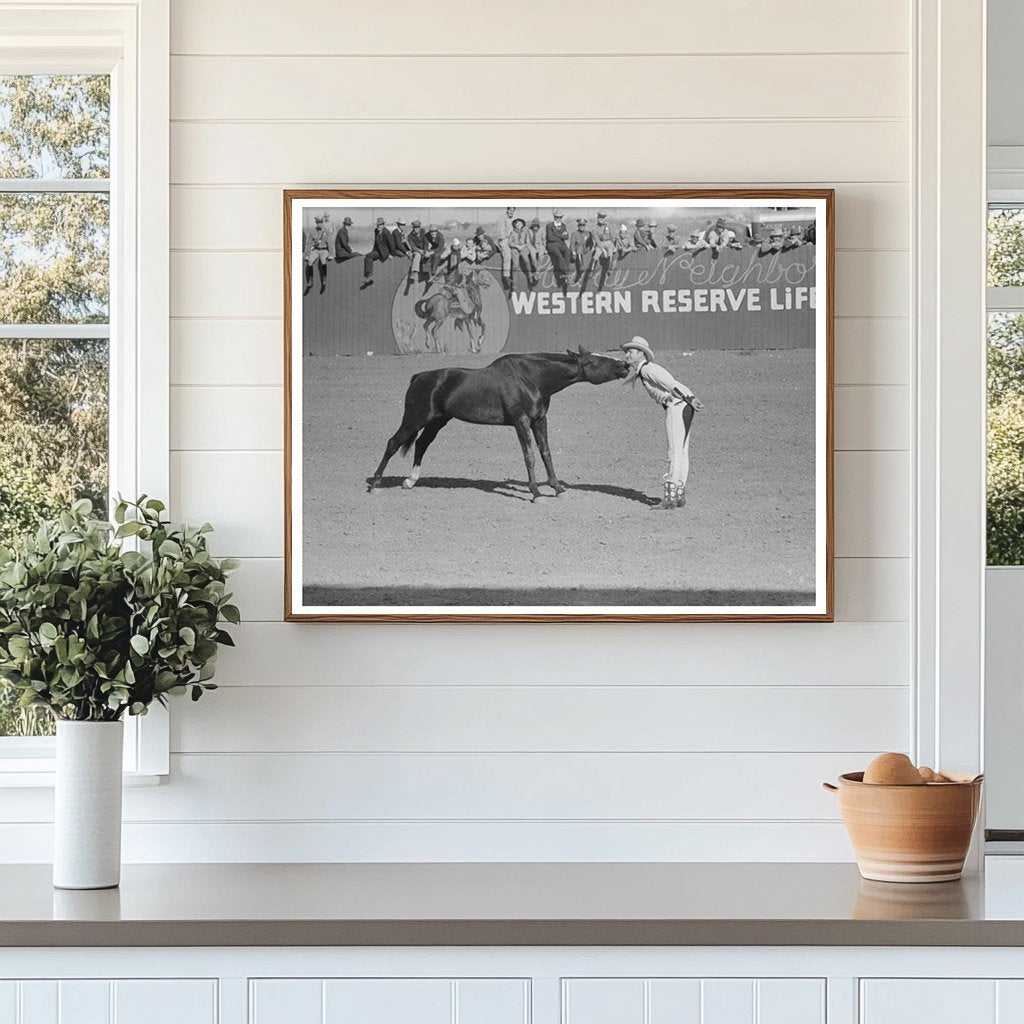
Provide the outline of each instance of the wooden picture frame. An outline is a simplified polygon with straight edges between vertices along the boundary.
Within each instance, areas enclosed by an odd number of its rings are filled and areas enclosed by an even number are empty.
[[[284,191],[284,324],[285,324],[285,417],[284,477],[285,476],[285,619],[289,621],[319,621],[319,622],[717,622],[785,621],[785,622],[832,622],[834,618],[834,490],[833,490],[834,390],[834,189],[566,189],[374,190],[374,189],[302,189]],[[811,415],[814,424],[813,455],[813,601],[809,604],[784,604],[788,590],[749,592],[760,595],[766,593],[784,603],[771,605],[704,605],[654,606],[645,611],[646,605],[521,605],[490,604],[487,606],[392,603],[318,604],[308,598],[320,592],[312,583],[307,584],[303,572],[305,560],[303,557],[304,525],[307,523],[302,505],[304,494],[302,471],[305,465],[301,445],[309,433],[320,431],[325,420],[324,411],[348,407],[346,402],[326,402],[315,417],[311,414],[314,404],[311,399],[308,408],[304,406],[303,388],[307,379],[303,376],[303,366],[326,366],[336,378],[348,364],[338,358],[329,361],[323,353],[312,349],[337,344],[339,322],[345,324],[345,310],[357,308],[365,291],[372,291],[365,281],[357,286],[354,284],[360,265],[369,266],[371,274],[385,269],[385,262],[372,264],[368,257],[364,258],[364,251],[354,252],[350,260],[340,249],[329,252],[325,261],[322,256],[323,227],[310,212],[321,209],[321,216],[330,218],[327,237],[336,241],[343,212],[357,213],[358,224],[353,230],[362,230],[365,250],[371,243],[375,245],[377,236],[366,240],[367,225],[384,211],[449,211],[464,206],[468,212],[494,209],[494,216],[500,215],[504,206],[542,210],[560,205],[585,210],[591,224],[594,210],[603,206],[621,213],[624,210],[673,210],[673,216],[676,211],[701,211],[702,218],[709,219],[709,211],[735,209],[745,214],[752,210],[760,211],[756,222],[722,218],[728,220],[723,232],[714,220],[715,227],[702,228],[702,234],[695,227],[688,241],[700,233],[699,243],[710,238],[715,243],[706,254],[700,249],[690,253],[689,263],[685,257],[659,260],[657,272],[662,283],[675,284],[672,273],[688,271],[691,282],[700,281],[695,277],[698,256],[707,255],[707,259],[733,258],[727,249],[735,249],[737,264],[746,257],[744,267],[766,267],[774,260],[777,269],[783,262],[781,254],[783,249],[772,251],[777,242],[778,226],[768,230],[770,225],[787,223],[787,219],[803,218],[803,242],[799,242],[798,226],[793,226],[783,245],[797,238],[794,247],[814,247],[801,258],[812,257],[811,267],[798,261],[794,254],[792,262],[786,263],[786,268],[799,267],[798,272],[787,269],[788,280],[802,280],[810,275],[811,285],[785,285],[785,297],[778,291],[771,291],[771,314],[758,304],[763,300],[759,293],[757,306],[750,294],[753,288],[747,288],[745,298],[736,299],[738,289],[726,289],[726,301],[736,313],[737,303],[748,302],[741,312],[757,314],[764,312],[766,325],[777,322],[788,324],[785,334],[790,348],[786,352],[771,348],[774,343],[767,327],[761,328],[756,316],[745,319],[747,324],[756,324],[767,340],[763,339],[760,347],[751,350],[766,366],[770,359],[765,353],[775,353],[782,364],[791,356],[795,361],[800,354],[792,355],[797,348],[813,348],[813,373],[807,370],[806,359],[798,359],[801,379],[808,377],[813,383],[813,413],[809,414],[801,407],[802,423]],[[411,298],[415,299],[415,290],[423,282],[423,291],[432,300],[442,279],[448,283],[448,292],[454,295],[452,303],[462,303],[461,312],[468,312],[471,309],[463,291],[451,281],[468,281],[470,277],[479,280],[487,272],[491,277],[484,279],[491,308],[500,308],[495,305],[493,278],[501,274],[500,295],[510,304],[516,285],[505,288],[503,251],[491,252],[491,258],[479,259],[486,246],[476,250],[476,259],[481,261],[463,264],[456,255],[454,276],[443,277],[444,268],[441,269],[442,277],[435,272],[419,270]],[[318,514],[324,516],[323,529],[330,530],[332,522],[344,528],[362,515],[349,493],[351,481],[346,477],[346,487],[316,495]],[[388,331],[379,326],[380,310],[368,333],[357,333],[357,338],[348,337],[349,354],[354,354],[357,342],[361,345],[356,360],[349,362],[363,366],[376,358],[383,367],[385,363],[378,351],[377,339],[386,344]],[[410,343],[408,366],[402,365],[404,361],[394,357],[394,372],[388,371],[396,379],[409,379],[409,373],[422,369],[433,352],[427,330],[432,326],[437,332],[437,324],[428,321],[421,338]],[[392,426],[397,426],[396,417],[401,415],[401,394],[392,389],[379,425],[373,426],[379,436],[374,437],[382,446]],[[399,298],[401,287],[394,294],[392,331],[396,354],[408,338],[413,338],[416,325],[411,327],[399,315],[398,306],[405,300]],[[635,512],[637,539],[642,540],[647,516],[676,517],[675,523],[686,523],[687,509],[649,512],[642,507],[631,509],[630,520]],[[308,342],[304,308],[342,309],[342,314],[322,315],[317,337],[322,340]],[[685,325],[690,318],[685,310],[679,318],[678,308],[669,310],[669,297],[664,298],[665,310],[658,308],[655,297],[653,311],[646,308],[647,298],[642,296],[647,324],[654,312],[672,317],[672,326]],[[527,496],[517,481],[509,480],[497,486],[493,480],[488,482],[491,494],[524,498]],[[596,259],[603,268],[611,266],[621,269],[619,280],[627,273],[626,257],[599,257],[596,252],[589,261],[587,273],[589,275]],[[383,492],[372,491],[369,502],[379,497],[411,500],[418,495],[403,493],[395,481],[390,481]],[[335,546],[321,536],[317,556],[309,560],[319,566],[338,556]],[[629,326],[630,314],[618,317],[618,333],[612,327],[604,328],[604,322],[611,324],[612,318],[602,322],[603,337],[607,338],[610,330],[625,341],[633,331]],[[522,462],[516,462],[512,429],[501,432],[507,434],[509,473],[523,476]],[[566,272],[548,288],[549,299],[553,307],[557,299],[551,298],[560,286],[563,295],[563,307],[568,300]],[[664,448],[664,428],[662,428],[661,440],[651,440],[651,451],[644,451],[644,462],[649,466],[659,462],[660,450],[651,456],[659,444]],[[463,489],[474,500],[478,484],[473,480],[453,480],[444,486]],[[438,528],[459,531],[459,524],[453,512],[433,513],[444,516]],[[335,285],[335,277],[346,274],[345,299],[336,298],[333,306],[329,306],[335,287],[342,288],[342,283]],[[440,329],[451,332],[449,336],[465,343],[455,316]],[[518,319],[529,299],[521,296],[516,306],[509,305],[509,317],[516,316],[515,324],[527,323]],[[726,323],[729,306],[723,312],[720,297],[704,298],[713,304],[719,302],[714,310],[701,310],[710,314],[704,320],[711,323],[711,312],[723,313],[722,322]],[[375,540],[369,546],[380,559],[389,542],[386,531],[379,537],[379,548]],[[366,552],[367,538],[376,536],[371,530],[362,530],[362,541],[353,541],[353,551]],[[585,497],[601,498],[602,487],[588,484],[579,486]],[[331,510],[334,495],[344,492],[348,512]],[[409,267],[408,280],[413,281],[412,260],[407,256],[393,256],[394,265]],[[443,353],[435,332],[434,345],[437,348],[435,363],[449,365],[448,353]],[[560,319],[555,331],[568,331],[571,334],[576,329],[568,315]],[[697,414],[694,446],[699,460],[701,414]],[[768,283],[771,275],[766,273],[757,277],[759,292],[772,288]],[[537,292],[536,311],[541,312],[543,281],[528,290]],[[387,588],[367,585],[365,589],[379,600]],[[714,351],[720,353],[728,350],[697,347],[688,354],[694,356]],[[634,282],[621,286],[624,292],[638,287],[642,276],[638,270]],[[637,253],[637,259],[643,256],[644,274],[655,253]],[[807,320],[813,321],[813,340],[810,346],[805,335]],[[592,529],[593,515],[581,515],[582,528]],[[472,347],[473,323],[461,326]],[[383,280],[372,300],[377,306],[384,300],[378,298],[388,280]],[[341,588],[343,595],[363,593],[356,586]],[[800,494],[806,499],[809,483],[801,476]],[[694,288],[688,301],[697,306],[702,301]],[[582,283],[577,293],[579,297],[590,286],[587,278],[581,278]],[[519,262],[528,286],[529,265]],[[367,337],[366,345],[373,344],[373,349],[367,348],[365,358],[362,355],[362,340]],[[304,433],[304,412],[310,417],[310,430]],[[436,594],[441,592],[437,587],[424,587],[423,593]],[[327,466],[334,473],[337,470],[336,460],[327,459]],[[501,586],[486,591],[489,596],[493,590],[496,599],[503,592]],[[514,277],[517,250],[512,250],[513,269],[508,276]],[[309,235],[316,234],[318,250],[311,247]],[[708,400],[710,407],[717,400],[714,386]],[[317,487],[323,474],[318,470],[309,479],[317,481]],[[641,394],[634,400],[639,409],[644,388],[635,389]],[[573,306],[574,312],[583,305],[583,299],[578,297]],[[405,593],[402,583],[393,583],[394,591]],[[721,510],[727,519],[732,513],[726,503]],[[315,307],[313,302],[325,295],[323,307]],[[705,489],[699,492],[706,495],[708,467],[704,466]],[[627,542],[618,554],[622,563],[622,553],[631,551]],[[475,367],[486,353],[471,357]],[[453,220],[458,231],[464,221],[461,217]],[[418,308],[417,316],[424,312],[416,299],[412,308]],[[755,417],[755,404],[749,404],[749,416]],[[807,535],[807,523],[803,520],[801,537]],[[603,492],[614,495],[616,488],[604,487]],[[764,447],[764,457],[769,458],[772,446]],[[469,588],[475,594],[483,593],[486,588]],[[552,548],[561,542],[557,536],[552,536]],[[806,563],[806,544],[799,548]],[[806,437],[799,439],[805,450],[809,440]],[[465,523],[478,522],[468,513]],[[310,221],[310,231],[305,231],[304,218]],[[505,246],[504,236],[498,242],[499,251]],[[514,592],[521,596],[529,591],[522,588]],[[712,280],[712,271],[699,271]],[[649,478],[643,482],[648,489],[653,489]],[[324,592],[332,596],[337,592],[329,587]],[[697,594],[695,587],[680,593]],[[327,431],[335,429],[329,416]],[[415,473],[405,479],[416,484]],[[674,570],[671,562],[666,567],[667,575]],[[737,536],[747,536],[749,531],[739,530]],[[320,291],[317,292],[317,273],[320,273]],[[486,236],[498,233],[489,229],[483,232]],[[513,350],[521,351],[522,341],[518,342]],[[590,594],[600,593],[598,588],[586,590]],[[482,227],[486,215],[477,217]],[[569,494],[573,496],[573,482],[569,483]],[[720,591],[724,595],[732,592],[727,587]],[[761,408],[773,408],[771,401]],[[719,591],[702,591],[705,594],[719,593]],[[449,241],[446,249],[452,250],[453,244]],[[669,405],[681,396],[675,394]],[[426,544],[421,544],[418,550],[426,550]],[[601,290],[616,290],[616,285]],[[801,292],[794,300],[792,292]],[[810,301],[810,310],[802,314]],[[338,355],[338,349],[332,349],[331,354]],[[684,252],[681,238],[679,252]],[[344,430],[353,431],[351,423]],[[691,507],[696,505],[696,499],[691,499]],[[784,303],[794,302],[792,309]],[[707,517],[708,509],[699,513]],[[507,492],[500,492],[501,487],[507,487]],[[732,420],[738,419],[734,409]],[[650,407],[643,411],[650,416]],[[689,425],[687,425],[687,441],[689,440]],[[800,344],[792,343],[795,336]],[[554,498],[541,499],[544,501],[554,501]],[[655,353],[659,350],[656,338]],[[613,347],[604,343],[601,348]],[[616,571],[613,564],[608,571]],[[607,436],[601,443],[608,444]],[[445,535],[451,542],[452,534]],[[415,523],[415,517],[406,517]],[[359,245],[353,245],[353,249],[360,249]],[[641,379],[647,387],[646,377]],[[553,263],[548,277],[553,273]],[[625,278],[629,283],[635,278]],[[682,296],[684,288],[677,291]],[[674,355],[683,350],[673,350]],[[393,268],[386,268],[394,275]],[[318,449],[322,456],[324,448]]]

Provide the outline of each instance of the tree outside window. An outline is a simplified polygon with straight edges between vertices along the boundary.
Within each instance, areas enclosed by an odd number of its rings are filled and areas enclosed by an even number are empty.
[[[108,460],[110,141],[110,81],[107,75],[0,75],[0,360],[0,545],[8,545],[19,535],[79,497],[88,497],[102,516],[108,503]],[[46,735],[53,727],[47,719],[19,708],[10,691],[0,683],[0,736]]]

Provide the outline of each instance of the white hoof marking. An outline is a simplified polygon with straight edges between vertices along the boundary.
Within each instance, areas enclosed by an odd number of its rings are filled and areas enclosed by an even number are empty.
[[[403,480],[403,488],[410,489],[414,487],[416,483],[416,479],[412,477],[408,477]]]

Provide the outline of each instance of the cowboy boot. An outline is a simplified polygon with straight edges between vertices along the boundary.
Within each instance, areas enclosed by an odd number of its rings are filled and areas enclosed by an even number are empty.
[[[667,481],[663,484],[663,498],[659,503],[653,506],[655,510],[661,510],[674,509],[676,506],[676,491],[675,484]]]

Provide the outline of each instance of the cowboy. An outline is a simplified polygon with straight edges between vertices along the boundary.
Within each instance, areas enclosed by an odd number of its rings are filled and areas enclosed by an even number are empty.
[[[501,263],[502,283],[507,293],[511,291],[511,279],[513,266],[512,249],[510,240],[514,225],[513,217],[515,212],[515,207],[510,206],[505,209],[505,213],[498,219],[497,226],[498,245],[501,255]]]
[[[597,221],[594,234],[594,240],[598,258],[609,265],[615,256],[615,244],[613,235],[605,212],[599,211],[597,215]]]
[[[655,233],[655,229],[658,225],[658,221],[652,220],[647,224],[646,238],[651,249],[659,247],[658,246]]]
[[[804,240],[803,233],[799,226],[794,225],[790,230],[788,237],[784,240],[783,249],[784,251],[789,249],[798,247],[803,244]]]
[[[620,259],[630,252],[635,251],[636,247],[630,235],[629,228],[626,223],[621,223],[615,242],[616,255]]]
[[[779,225],[774,225],[770,230],[768,238],[762,242],[759,250],[760,254],[765,255],[782,251],[785,241],[785,233],[783,228]]]
[[[541,260],[545,252],[545,243],[544,232],[539,217],[535,216],[530,223],[528,231],[530,253],[535,271],[539,269]]]
[[[553,219],[546,225],[545,234],[545,247],[551,260],[552,268],[557,283],[564,293],[567,287],[567,275],[569,270],[570,256],[568,245],[568,230],[562,219],[562,214],[560,210],[554,210],[552,214]]]
[[[689,388],[677,381],[668,370],[654,362],[654,353],[646,340],[636,335],[631,340],[620,345],[630,366],[629,380],[640,381],[651,398],[665,410],[668,448],[668,467],[663,479],[663,498],[654,508],[661,510],[683,507],[685,503],[685,491],[689,470],[689,444],[692,421],[695,411],[702,408],[702,404]]]
[[[423,229],[420,220],[414,218],[407,240],[408,251],[411,257],[409,280],[412,281],[420,272],[423,258],[427,250],[427,234]]]
[[[468,242],[464,254],[464,259],[471,263],[482,263],[499,250],[494,240],[487,234],[482,226],[477,226],[473,238]]]
[[[569,246],[571,258],[576,269],[576,280],[579,281],[583,276],[584,272],[589,266],[590,253],[594,248],[594,240],[592,232],[587,229],[587,218],[577,218],[577,229],[570,235]]]
[[[707,229],[705,233],[705,241],[712,250],[713,254],[717,256],[720,252],[734,240],[736,236],[734,231],[727,227],[725,219],[719,216],[713,226]]]
[[[461,241],[457,237],[452,239],[450,245],[443,255],[442,260],[446,283],[450,280],[456,282],[461,281],[461,275],[460,262],[463,257]]]
[[[400,219],[396,219],[396,227],[390,232],[391,238],[393,255],[410,255],[410,251],[405,232],[406,221]]]
[[[434,223],[430,223],[427,228],[425,253],[427,261],[429,273],[431,277],[435,275],[444,252],[445,238],[444,234],[438,229]]]
[[[342,226],[338,230],[335,237],[335,258],[336,262],[340,263],[352,258],[356,255],[351,247],[348,228],[354,223],[350,216],[346,216],[343,220]]]
[[[330,240],[326,225],[327,221],[327,215],[315,215],[314,220],[314,229],[307,239],[305,281],[304,295],[312,288],[313,278],[313,265],[317,266],[320,284],[319,294],[325,293],[327,265],[330,253]]]
[[[683,244],[683,249],[689,253],[698,253],[702,249],[708,249],[708,244],[703,236],[703,232],[698,227],[694,227],[690,232],[689,237]]]
[[[512,228],[509,238],[510,250],[514,258],[513,268],[517,263],[525,275],[528,287],[533,287],[536,283],[535,272],[536,268],[530,241],[530,234],[523,217],[515,217],[512,222]],[[513,271],[509,270],[507,290],[510,294],[513,287]]]
[[[672,255],[676,253],[679,245],[676,235],[676,228],[672,225],[668,225],[666,231],[666,255]]]
[[[649,239],[646,223],[643,218],[637,218],[635,222],[635,228],[633,236],[633,247],[639,251],[645,251],[652,248],[653,244]]]
[[[391,256],[397,255],[393,248],[392,235],[385,226],[384,217],[377,217],[375,225],[374,238],[371,250],[364,256],[364,281],[360,287],[365,288],[374,285],[373,272],[373,262],[379,262],[385,263]]]

